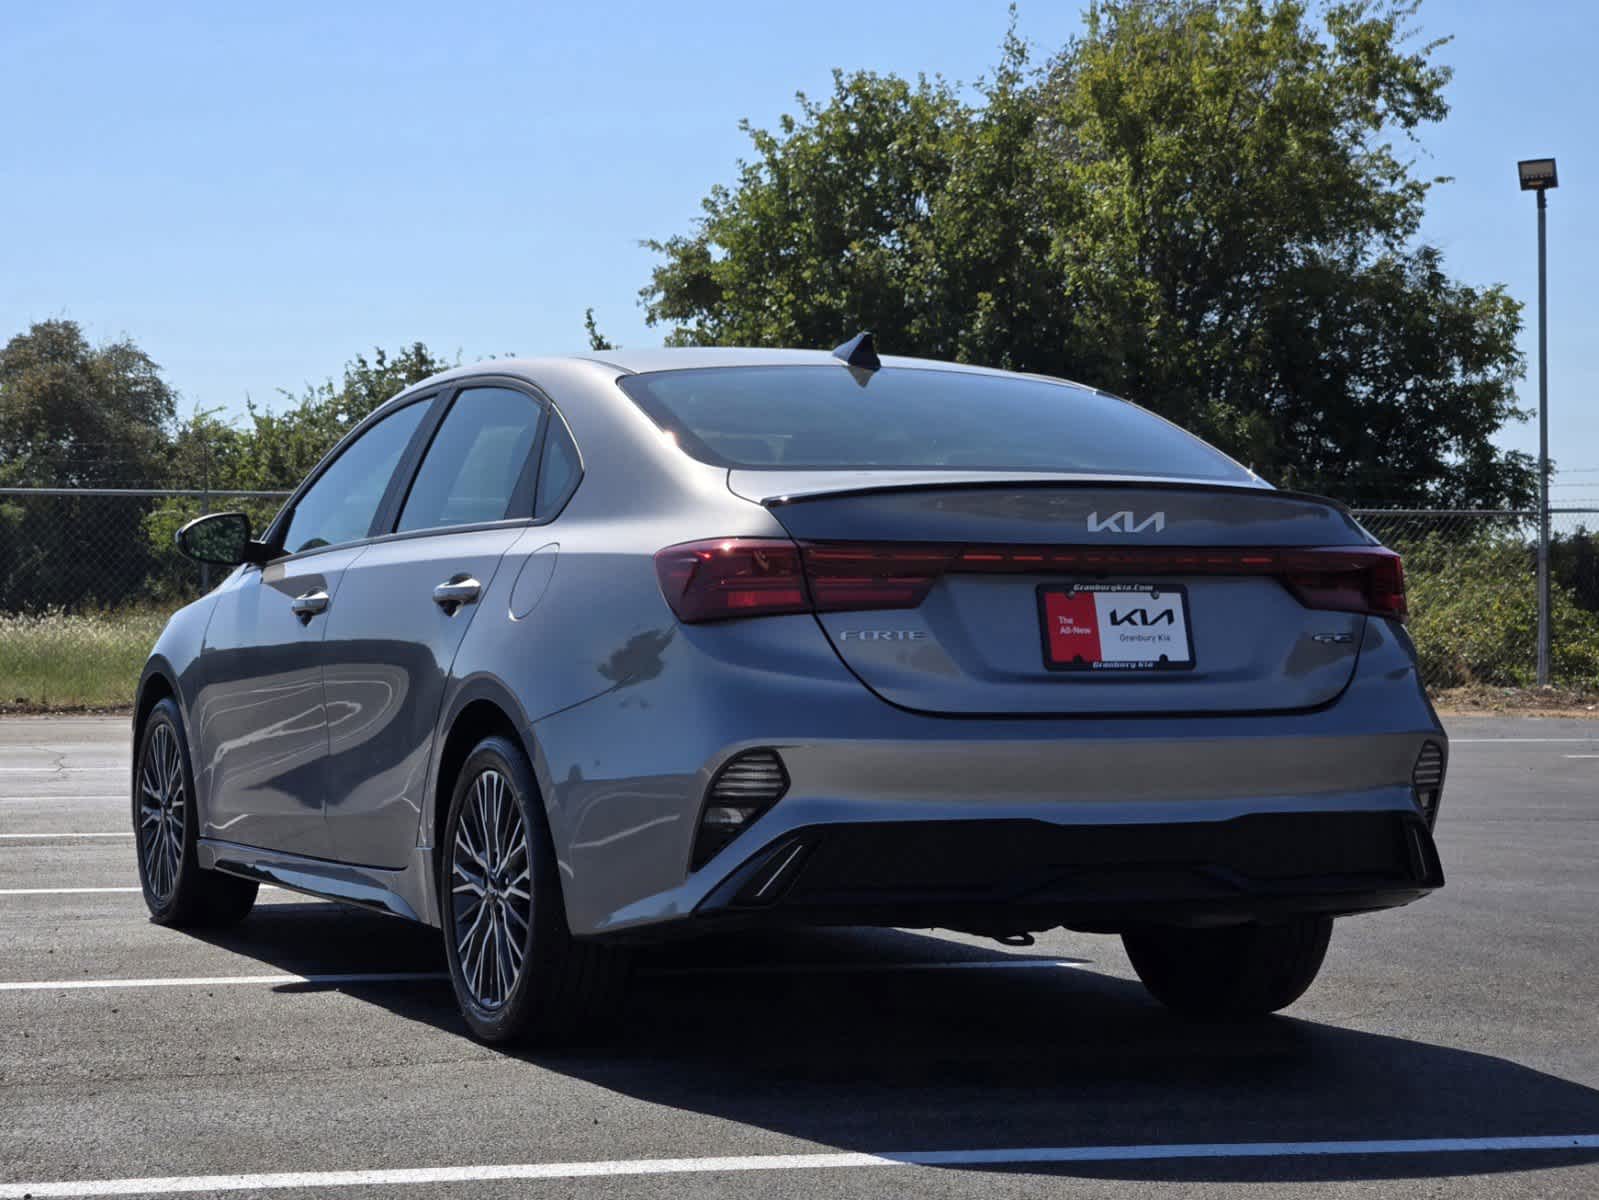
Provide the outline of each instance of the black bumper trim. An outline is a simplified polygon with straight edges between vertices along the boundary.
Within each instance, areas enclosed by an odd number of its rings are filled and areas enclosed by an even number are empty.
[[[1221,822],[1072,826],[1030,820],[881,822],[814,826],[792,831],[748,857],[697,908],[699,916],[776,923],[938,926],[983,931],[1066,927],[1110,932],[1141,924],[1225,924],[1319,913],[1342,915],[1404,905],[1444,885],[1433,836],[1419,814],[1396,812],[1253,814]]]

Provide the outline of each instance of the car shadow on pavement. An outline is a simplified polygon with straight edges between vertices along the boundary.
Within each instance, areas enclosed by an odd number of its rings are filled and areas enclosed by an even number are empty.
[[[848,1151],[883,1152],[1019,1147],[1511,1137],[1599,1132],[1599,1091],[1488,1054],[1333,1026],[1289,1015],[1248,1023],[1196,1023],[1156,1006],[1139,984],[1101,972],[1091,963],[1031,969],[879,969],[881,964],[1046,959],[1043,955],[888,930],[801,931],[719,936],[642,951],[619,1023],[601,1045],[507,1052],[529,1063],[625,1096]],[[238,928],[205,936],[218,946],[296,973],[443,970],[437,931],[329,904],[262,905]],[[1113,1179],[1239,1181],[1399,1179],[1592,1164],[1599,1151],[1196,1159],[958,1168]],[[409,986],[350,984],[337,989],[412,1020],[466,1035],[446,983]],[[1423,1016],[1444,1036],[1449,1020],[1447,1000]]]

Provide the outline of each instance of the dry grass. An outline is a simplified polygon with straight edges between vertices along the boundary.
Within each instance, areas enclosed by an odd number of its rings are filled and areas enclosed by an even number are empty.
[[[1508,715],[1599,719],[1599,690],[1592,687],[1530,687],[1522,688],[1475,685],[1439,690],[1432,693],[1433,702],[1440,712],[1452,715]]]
[[[104,613],[70,614],[55,612],[28,615],[0,613],[0,711],[36,712],[123,709],[131,706],[140,671],[170,613],[166,608],[133,608]]]

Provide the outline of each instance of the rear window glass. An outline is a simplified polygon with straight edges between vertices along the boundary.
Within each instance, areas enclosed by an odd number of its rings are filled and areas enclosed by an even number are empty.
[[[840,366],[727,367],[646,373],[622,378],[619,386],[690,454],[714,465],[745,468],[863,469],[890,468],[1088,472],[1121,475],[1167,475],[1227,481],[1249,480],[1249,473],[1204,442],[1136,405],[1074,385],[1024,377],[887,367],[869,374]]]

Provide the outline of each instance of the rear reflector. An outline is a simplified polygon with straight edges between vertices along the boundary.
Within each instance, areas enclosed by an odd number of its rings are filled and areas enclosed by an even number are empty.
[[[1436,822],[1443,783],[1445,764],[1442,748],[1436,742],[1428,741],[1423,746],[1413,767],[1413,790],[1416,803],[1431,828]]]
[[[667,547],[655,556],[662,592],[679,618],[686,623],[785,613],[902,609],[918,607],[938,578],[946,574],[1038,574],[1087,576],[1267,576],[1279,579],[1306,607],[1405,619],[1407,612],[1403,566],[1397,553],[1382,547],[1258,548],[1133,548],[847,543],[728,538]]]
[[[730,760],[718,771],[708,789],[690,865],[697,870],[782,796],[789,786],[789,779],[781,759],[773,749],[758,749],[741,753]]]

